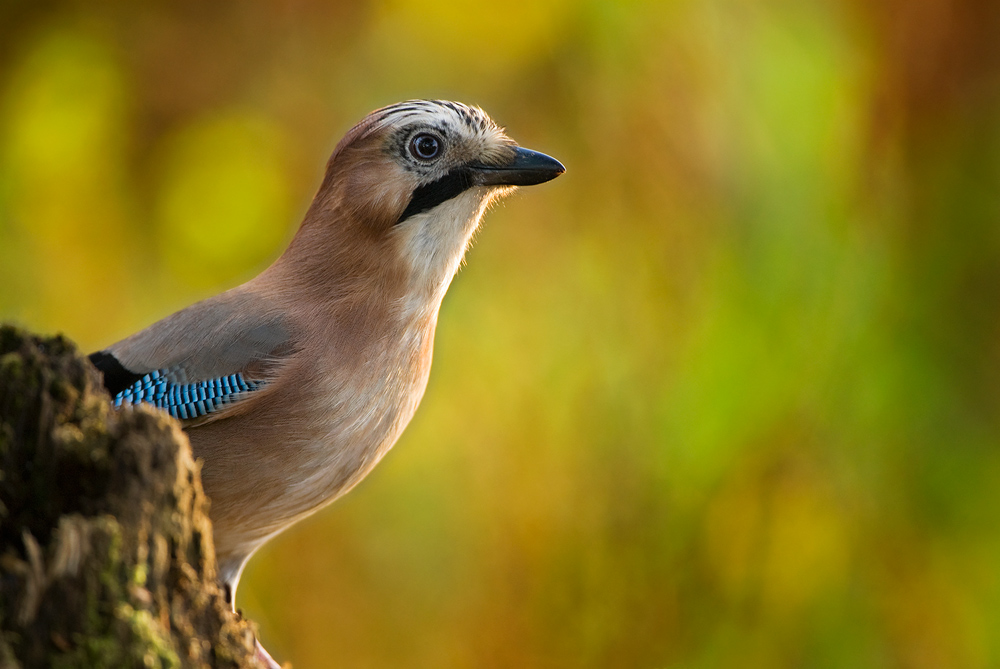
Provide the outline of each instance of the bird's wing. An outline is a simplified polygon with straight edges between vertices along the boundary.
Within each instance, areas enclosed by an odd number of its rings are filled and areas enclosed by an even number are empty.
[[[282,363],[294,350],[291,329],[283,313],[266,300],[243,289],[236,289],[184,309],[109,347],[90,356],[91,362],[103,373],[104,384],[114,399],[115,405],[146,403],[154,405],[187,422],[200,423],[218,416],[225,408],[267,385],[273,378]]]

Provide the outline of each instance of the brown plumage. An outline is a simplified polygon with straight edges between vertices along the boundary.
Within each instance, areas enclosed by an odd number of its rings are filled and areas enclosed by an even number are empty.
[[[240,373],[255,389],[237,391],[204,410],[188,403],[186,427],[195,455],[203,459],[202,481],[209,496],[221,576],[233,596],[244,563],[267,539],[351,489],[393,445],[413,415],[427,384],[438,308],[487,205],[514,186],[541,183],[563,173],[562,165],[547,156],[519,148],[481,110],[445,101],[411,101],[376,110],[346,134],[331,156],[322,185],[289,247],[267,270],[247,283],[174,314],[92,356],[111,392],[123,403],[154,400],[130,393],[158,373],[164,388],[179,388]],[[177,412],[169,398],[153,402]]]

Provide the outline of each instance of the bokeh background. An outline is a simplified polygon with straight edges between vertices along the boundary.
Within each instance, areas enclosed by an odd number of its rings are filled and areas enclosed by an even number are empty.
[[[430,386],[413,424],[381,466],[349,496],[271,543],[251,562],[240,590],[240,606],[259,623],[265,646],[297,667],[1000,667],[1000,4],[990,0],[746,0],[446,2],[442,0],[179,2],[3,0],[0,4],[0,317],[45,332],[63,331],[90,352],[168,313],[253,276],[279,254],[301,218],[337,138],[372,108],[412,97],[451,98],[481,105],[526,146],[550,153],[568,165],[564,178],[516,195],[492,213],[443,307]]]

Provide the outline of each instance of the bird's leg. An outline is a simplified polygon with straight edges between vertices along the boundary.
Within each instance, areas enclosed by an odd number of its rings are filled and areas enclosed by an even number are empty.
[[[279,665],[270,655],[255,636],[255,658],[267,669],[282,669],[282,665]],[[234,605],[234,588],[228,583],[224,584],[225,596],[226,601],[231,605],[234,613],[241,618],[243,618],[241,610],[237,610]]]
[[[269,654],[260,643],[258,639],[255,639],[255,656],[261,664],[269,669],[282,669],[282,666],[277,663]]]

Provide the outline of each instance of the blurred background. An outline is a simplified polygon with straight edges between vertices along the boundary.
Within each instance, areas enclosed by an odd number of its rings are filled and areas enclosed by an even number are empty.
[[[430,387],[412,425],[380,467],[349,496],[269,544],[248,566],[238,601],[273,654],[300,667],[1000,667],[1000,5],[990,0],[830,0],[514,1],[488,7],[440,0],[90,3],[65,0],[4,0],[0,5],[0,318],[43,332],[65,332],[86,351],[96,350],[185,305],[250,278],[276,257],[294,232],[338,137],[375,107],[414,97],[448,98],[481,105],[523,145],[557,156],[569,172],[551,184],[523,191],[492,212],[443,306]]]

